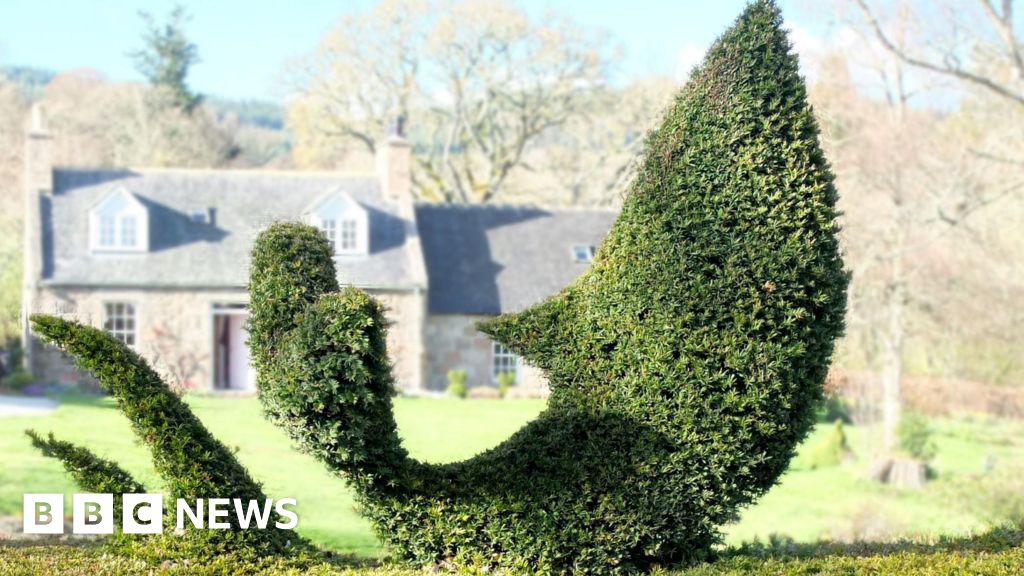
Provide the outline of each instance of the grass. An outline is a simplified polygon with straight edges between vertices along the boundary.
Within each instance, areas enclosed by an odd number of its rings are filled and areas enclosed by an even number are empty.
[[[1009,484],[1016,494],[1002,494],[1008,487],[1001,480],[1024,477],[1024,424],[977,417],[935,421],[938,456],[933,465],[938,477],[922,492],[899,491],[862,479],[876,431],[869,428],[847,427],[848,440],[859,459],[837,467],[809,470],[803,448],[780,484],[725,531],[731,545],[783,535],[799,543],[823,539],[854,540],[915,536],[928,538],[979,533],[1004,520],[1011,507],[1007,498],[1015,498],[1023,511],[1024,484]],[[298,499],[299,531],[327,549],[363,557],[376,557],[382,552],[368,525],[357,513],[350,493],[341,480],[328,474],[318,462],[293,450],[284,435],[264,420],[255,399],[189,397],[189,404],[217,437],[238,450],[239,458],[264,485],[269,497],[294,497]],[[109,399],[71,397],[50,415],[0,419],[0,516],[20,515],[23,492],[74,492],[74,487],[58,463],[32,450],[22,431],[28,427],[88,446],[101,455],[116,460],[154,491],[161,489],[150,468],[148,453],[137,445],[127,423]],[[543,409],[541,400],[475,401],[398,398],[395,412],[407,446],[415,457],[434,462],[460,460],[498,443]],[[983,463],[990,454],[1003,474],[982,477]],[[810,447],[826,432],[821,426],[803,446]],[[978,499],[977,494],[988,491],[991,497]]]
[[[269,498],[294,497],[298,500],[299,531],[322,546],[342,552],[376,556],[381,550],[369,524],[356,513],[352,496],[342,480],[329,474],[319,462],[294,450],[284,434],[263,419],[258,402],[251,398],[192,397],[188,399],[190,406],[218,439],[238,451],[238,458],[263,485]],[[160,484],[150,465],[149,453],[136,443],[126,419],[118,412],[112,399],[83,397],[65,398],[59,408],[47,416],[0,418],[0,454],[4,455],[0,475],[0,515],[20,515],[24,492],[72,494],[75,488],[58,462],[40,455],[30,444],[23,431],[29,427],[89,447],[101,456],[115,460],[153,491],[159,491]],[[470,401],[401,398],[396,401],[396,415],[412,455],[435,463],[462,459],[497,444],[543,410],[542,400]],[[65,510],[70,510],[70,496],[66,496]]]

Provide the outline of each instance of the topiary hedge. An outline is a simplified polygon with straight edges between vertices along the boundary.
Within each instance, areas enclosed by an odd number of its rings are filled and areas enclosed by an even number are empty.
[[[609,573],[706,558],[721,526],[775,483],[814,421],[835,339],[842,333],[847,278],[838,252],[834,181],[818,142],[818,130],[777,8],[772,1],[757,0],[713,46],[651,135],[621,213],[588,271],[556,296],[530,309],[482,323],[481,329],[545,371],[552,391],[547,410],[503,444],[463,463],[428,465],[409,458],[400,443],[390,405],[393,383],[385,347],[386,323],[380,305],[357,289],[339,290],[327,241],[313,228],[297,224],[276,224],[257,238],[251,269],[251,330],[260,394],[268,414],[307,450],[352,482],[364,513],[398,557],[415,564],[449,563],[513,571]]]
[[[230,450],[210,434],[188,407],[159,377],[138,354],[104,331],[53,316],[35,315],[31,318],[34,331],[73,357],[77,365],[97,378],[101,386],[115,398],[119,408],[129,420],[137,437],[152,453],[155,470],[165,482],[165,539],[144,536],[133,539],[163,555],[203,556],[232,549],[240,549],[263,554],[279,554],[305,547],[306,543],[292,532],[273,528],[278,516],[273,515],[267,530],[240,530],[235,516],[230,514],[231,530],[197,530],[189,527],[183,536],[170,535],[175,525],[175,500],[181,497],[194,504],[197,498],[232,498],[265,501],[261,486],[252,479]],[[121,493],[141,492],[143,487],[115,463],[98,457],[85,448],[57,440],[51,434],[47,440],[30,431],[33,444],[46,455],[59,459],[79,486],[86,491]],[[132,538],[121,538],[118,543],[127,545]],[[115,498],[118,509],[121,498]],[[118,515],[114,525],[121,524]]]

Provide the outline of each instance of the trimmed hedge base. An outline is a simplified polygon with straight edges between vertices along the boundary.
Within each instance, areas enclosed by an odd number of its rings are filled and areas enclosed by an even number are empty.
[[[975,538],[945,540],[932,545],[905,543],[900,544],[798,545],[777,556],[771,549],[752,546],[726,551],[719,560],[679,571],[656,569],[651,573],[669,576],[710,576],[743,575],[754,576],[843,575],[905,575],[920,574],[953,575],[1017,576],[1024,565],[1024,531],[1006,528],[997,529]],[[327,561],[310,558],[249,560],[229,555],[222,556],[203,564],[127,558],[103,553],[106,549],[93,545],[43,545],[35,544],[0,545],[0,574],[92,576],[119,575],[213,575],[236,574],[342,576],[422,576],[425,572],[389,565],[368,566],[342,558]]]

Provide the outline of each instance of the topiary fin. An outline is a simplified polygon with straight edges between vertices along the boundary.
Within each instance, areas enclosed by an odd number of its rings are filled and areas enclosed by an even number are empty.
[[[131,474],[112,461],[97,456],[87,448],[65,441],[57,440],[51,432],[45,439],[33,430],[26,430],[26,434],[31,438],[33,446],[45,456],[59,460],[81,489],[95,493],[112,493],[116,495],[127,493],[144,493],[146,490],[143,484],[134,479]]]
[[[137,437],[150,449],[156,471],[165,480],[171,497],[191,499],[213,497],[262,501],[266,500],[260,484],[254,481],[232,452],[211,434],[180,397],[174,394],[142,357],[119,340],[102,330],[53,316],[36,314],[30,317],[34,330],[46,341],[52,343],[72,356],[78,366],[97,378],[101,386],[115,397],[119,408],[129,420]],[[236,547],[252,546],[268,552],[282,551],[305,543],[290,531],[274,530],[212,531],[205,535],[210,541],[219,540]]]
[[[114,518],[121,518],[123,494],[146,492],[145,486],[133,478],[131,474],[112,461],[99,457],[88,449],[65,441],[57,440],[51,432],[45,439],[33,430],[26,430],[26,434],[31,438],[33,444],[44,456],[56,459],[60,462],[79,488],[87,492],[104,494],[109,493],[114,495]]]

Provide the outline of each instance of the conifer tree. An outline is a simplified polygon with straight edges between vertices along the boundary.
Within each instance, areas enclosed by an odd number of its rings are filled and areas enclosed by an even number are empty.
[[[189,18],[183,6],[176,5],[165,22],[160,23],[150,14],[144,11],[140,15],[146,23],[146,31],[143,37],[144,47],[130,54],[135,61],[137,70],[146,77],[153,86],[167,91],[174,106],[185,112],[191,112],[201,101],[201,97],[190,89],[187,84],[187,76],[191,67],[199,62],[198,49],[186,36],[184,26]]]

